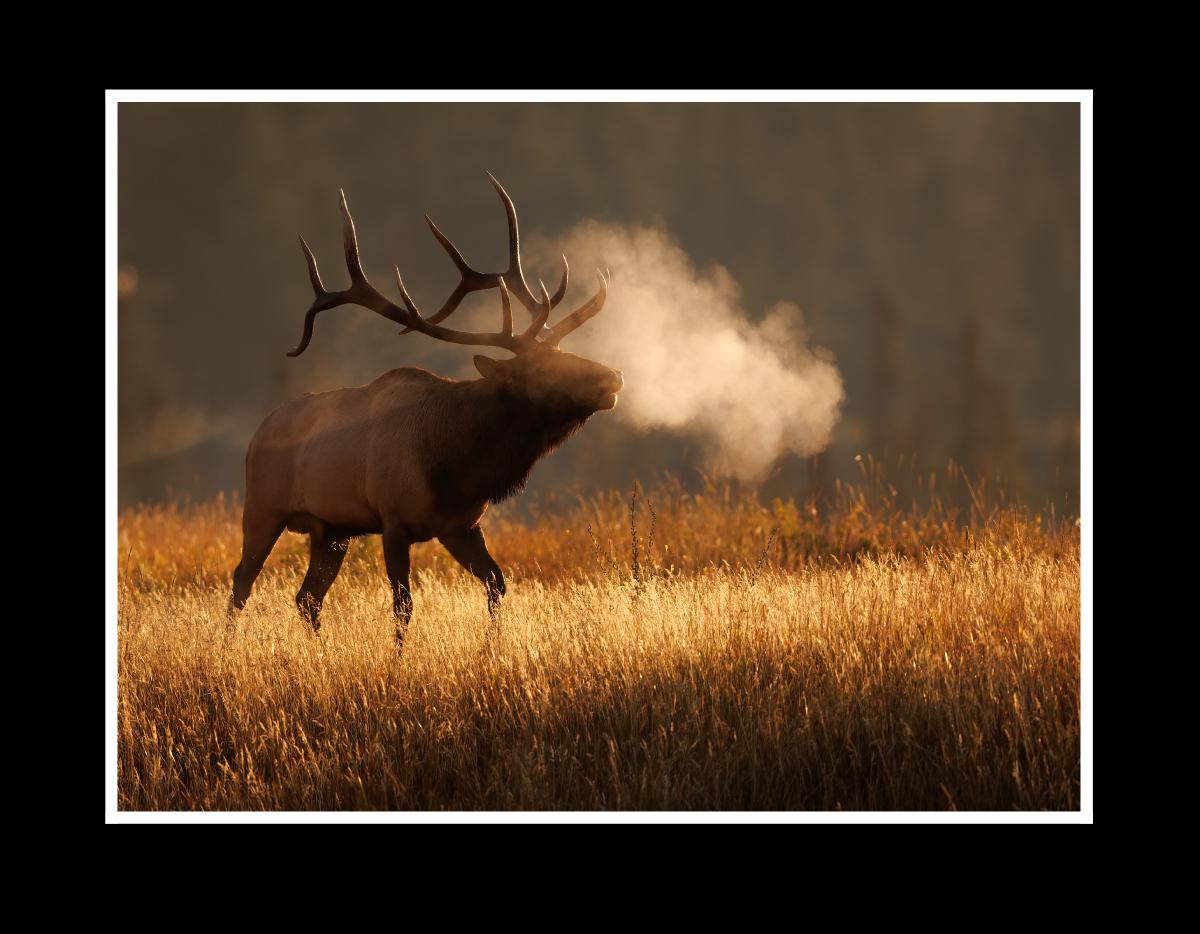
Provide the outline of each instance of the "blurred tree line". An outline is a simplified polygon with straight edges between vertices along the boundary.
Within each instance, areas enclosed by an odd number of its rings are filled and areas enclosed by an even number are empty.
[[[415,104],[295,105],[121,104],[119,111],[119,487],[121,503],[241,489],[245,444],[269,409],[301,393],[364,383],[390,367],[415,364],[449,376],[471,376],[470,355],[440,343],[395,337],[393,327],[366,313],[326,317],[312,348],[299,359],[288,359],[311,295],[295,236],[303,231],[334,282],[341,280],[337,188],[348,190],[361,231],[365,266],[382,282],[390,264],[399,262],[418,304],[435,306],[455,283],[455,272],[421,220],[428,212],[479,267],[501,266],[505,221],[482,170],[492,170],[515,197],[526,237],[559,235],[583,218],[631,224],[661,222],[700,266],[722,263],[741,286],[748,315],[757,316],[776,300],[796,301],[804,311],[810,343],[833,351],[847,387],[843,417],[829,451],[809,461],[783,457],[761,494],[805,497],[853,475],[858,453],[895,465],[897,479],[943,469],[951,458],[973,473],[1002,478],[1014,496],[1076,510],[1079,479],[1079,109],[1075,104],[585,104]],[[694,482],[700,457],[695,442],[662,434],[639,435],[609,417],[598,420],[533,473],[533,489],[618,487],[668,470]]]

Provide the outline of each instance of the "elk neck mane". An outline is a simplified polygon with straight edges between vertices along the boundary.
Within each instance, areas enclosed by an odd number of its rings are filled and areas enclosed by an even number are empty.
[[[425,408],[429,430],[425,437],[435,492],[440,501],[477,502],[500,502],[522,491],[535,463],[565,442],[592,414],[591,410],[567,403],[549,404],[534,401],[488,380],[448,381],[428,397]]]

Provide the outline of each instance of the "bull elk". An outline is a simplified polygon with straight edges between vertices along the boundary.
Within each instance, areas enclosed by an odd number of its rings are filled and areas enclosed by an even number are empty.
[[[400,644],[411,620],[410,545],[436,537],[462,566],[485,583],[489,611],[494,617],[506,588],[502,571],[487,550],[480,522],[488,506],[521,491],[534,464],[562,443],[595,412],[613,408],[623,384],[622,373],[559,349],[561,340],[601,310],[607,295],[607,276],[598,270],[599,290],[588,302],[549,328],[548,317],[565,295],[570,270],[564,256],[562,282],[552,297],[540,282],[540,298],[527,285],[521,265],[516,210],[504,187],[488,173],[508,215],[509,265],[503,273],[478,273],[427,216],[428,225],[461,273],[461,281],[436,314],[422,316],[395,268],[402,309],[373,288],[362,269],[354,223],[342,193],[343,240],[350,285],[345,291],[327,291],[308,243],[300,238],[315,298],[305,317],[301,343],[287,355],[300,356],[310,343],[317,314],[348,303],[362,306],[412,331],[455,344],[486,346],[511,352],[512,358],[473,357],[481,379],[457,381],[412,366],[391,370],[364,386],[304,395],[267,415],[247,450],[242,559],[233,574],[230,618],[244,605],[269,553],[285,528],[310,535],[310,564],[295,601],[303,618],[317,631],[322,601],[341,568],[351,537],[381,533]],[[468,293],[496,288],[500,291],[502,326],[496,333],[463,332],[440,326]],[[510,296],[514,294],[533,319],[522,333],[514,334]]]

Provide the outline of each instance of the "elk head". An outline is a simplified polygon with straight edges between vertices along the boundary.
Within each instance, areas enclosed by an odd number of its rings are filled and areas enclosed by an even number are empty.
[[[570,268],[564,255],[562,280],[553,297],[539,280],[540,298],[527,285],[521,265],[517,217],[513,202],[494,176],[487,174],[506,207],[509,233],[509,266],[501,273],[480,273],[469,266],[454,245],[427,216],[427,223],[460,272],[461,281],[437,312],[425,318],[408,294],[397,266],[394,273],[404,308],[392,303],[370,284],[362,269],[354,222],[342,191],[340,206],[344,218],[343,243],[351,285],[347,290],[331,292],[324,287],[312,252],[301,236],[300,240],[316,299],[305,316],[302,340],[289,356],[301,355],[312,338],[315,316],[324,310],[346,304],[356,304],[404,326],[403,335],[415,330],[445,342],[494,347],[510,351],[514,357],[500,360],[478,354],[474,359],[477,370],[500,391],[524,398],[543,408],[589,413],[614,407],[623,382],[620,372],[559,349],[560,340],[601,311],[607,295],[608,278],[598,269],[599,290],[589,301],[551,327],[546,326],[551,312],[561,301],[567,289]],[[502,326],[498,332],[481,333],[453,330],[439,324],[453,313],[467,294],[498,287],[502,306]],[[515,295],[532,318],[524,332],[514,333],[510,295]]]

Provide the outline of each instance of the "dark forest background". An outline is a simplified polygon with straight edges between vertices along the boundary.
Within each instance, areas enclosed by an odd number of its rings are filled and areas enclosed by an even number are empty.
[[[951,458],[1035,504],[1078,510],[1080,397],[1080,124],[1077,104],[360,104],[121,104],[119,108],[119,503],[241,490],[244,449],[259,420],[276,405],[301,393],[364,383],[391,367],[414,364],[451,376],[466,376],[471,353],[432,341],[398,337],[394,327],[365,312],[327,316],[305,356],[286,359],[312,297],[295,235],[303,232],[324,264],[327,283],[341,283],[336,189],[351,193],[367,268],[382,286],[397,261],[419,305],[437,305],[457,276],[423,223],[428,212],[480,268],[501,267],[504,254],[503,215],[482,171],[494,171],[515,198],[525,237],[559,235],[581,220],[663,224],[701,267],[718,262],[740,283],[749,315],[786,300],[802,306],[811,343],[834,352],[847,396],[832,446],[815,461],[785,457],[760,492],[800,497],[858,473],[856,455],[872,454],[900,474],[943,469]],[[612,418],[598,420],[534,472],[531,488],[609,488],[670,471],[696,483],[699,449],[688,438],[635,433]]]

